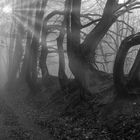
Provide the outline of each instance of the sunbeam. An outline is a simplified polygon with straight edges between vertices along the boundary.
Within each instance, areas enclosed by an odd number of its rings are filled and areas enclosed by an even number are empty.
[[[20,13],[15,13],[15,16],[17,16],[21,19],[24,18],[22,19],[27,19],[31,21],[33,21],[33,17],[34,18],[31,14],[30,17],[28,14],[28,18],[26,14]],[[36,19],[37,21],[36,20],[37,24],[40,24],[41,26],[42,22],[43,21]]]
[[[46,45],[46,42],[44,41],[42,42],[40,38],[41,38],[41,32],[36,30],[35,29],[35,24],[42,26],[42,21],[38,19],[36,19],[35,14],[38,9],[40,11],[41,9],[36,7],[36,3],[35,1],[27,0],[21,3],[21,1],[15,0],[11,0],[5,1],[7,0],[1,0],[0,3],[0,26],[4,25],[6,28],[7,24],[12,25],[14,25],[12,28],[15,30],[15,34],[17,33],[17,27],[16,25],[22,25],[25,31],[27,32],[27,31],[31,33],[40,44],[41,45]],[[7,73],[9,65],[8,63],[9,57],[9,53],[8,55],[11,38],[14,38],[15,40],[15,35],[13,35],[10,31],[11,28],[11,26],[9,26],[10,28],[5,30],[6,29],[2,29],[5,31],[9,34],[9,38],[7,35],[9,42],[8,47],[2,47],[0,50],[0,67],[2,67],[0,71],[0,75],[3,75],[1,79],[0,80],[0,85],[1,87],[1,83],[5,84],[7,80]],[[1,31],[2,36],[3,35],[3,31]],[[33,14],[29,14],[30,11]],[[28,48],[26,48],[27,50],[25,51],[28,51]],[[36,22],[34,25],[34,21]],[[30,22],[30,24],[27,23]]]
[[[35,29],[34,31],[34,26],[28,25],[25,27],[25,25],[23,22],[24,21],[21,21],[19,17],[15,16],[14,17],[21,25],[22,23],[22,27],[23,25],[25,29],[26,28],[29,32],[33,33],[34,36],[37,40],[38,42],[40,39],[40,33],[38,33]]]
[[[19,10],[24,7],[24,8],[28,7],[28,6],[33,4],[35,2],[30,0],[31,1],[27,0],[24,0],[26,1],[22,2],[22,6],[20,2],[19,3],[15,2],[17,3],[13,3],[13,7],[18,10]]]
[[[39,9],[35,8],[37,9],[33,8],[17,8],[13,11],[17,12],[24,11],[32,11],[41,10],[38,8]]]

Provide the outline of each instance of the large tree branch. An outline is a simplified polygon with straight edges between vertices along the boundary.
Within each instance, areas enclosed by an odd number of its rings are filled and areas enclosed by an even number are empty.
[[[104,36],[107,32],[111,26],[116,20],[116,17],[114,15],[114,9],[116,2],[116,0],[111,0],[113,1],[108,0],[104,9],[104,11],[102,17],[100,21],[95,27],[87,36],[82,44],[82,51],[81,49],[83,56],[84,58],[85,56],[85,59],[89,61],[91,57],[92,55],[94,59],[95,51],[99,43]]]

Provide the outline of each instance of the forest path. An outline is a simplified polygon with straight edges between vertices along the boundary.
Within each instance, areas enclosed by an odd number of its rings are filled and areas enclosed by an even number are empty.
[[[16,94],[14,90],[13,92],[11,91],[1,90],[0,93],[0,97],[2,101],[1,101],[0,105],[3,106],[4,106],[3,111],[6,112],[5,114],[14,114],[10,116],[13,117],[14,115],[16,119],[17,118],[19,125],[26,130],[29,130],[32,134],[32,135],[29,140],[52,140],[51,136],[49,134],[45,128],[45,130],[41,130],[38,125],[35,124],[34,121],[38,115],[38,111],[35,109],[34,109],[26,104],[25,103],[23,99],[26,95],[25,96],[26,92],[24,91],[17,91],[17,93]],[[3,140],[7,140],[5,139],[3,139],[2,137]],[[7,115],[5,115],[6,118]],[[2,139],[0,137],[0,140]],[[25,139],[27,140],[26,137]]]

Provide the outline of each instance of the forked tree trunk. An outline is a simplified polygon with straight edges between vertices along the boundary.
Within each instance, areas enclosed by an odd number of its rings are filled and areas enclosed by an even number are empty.
[[[80,32],[78,27],[81,20],[77,18],[76,14],[80,15],[79,14],[80,10],[80,0],[77,1],[73,1],[73,4],[71,3],[68,4],[67,23],[67,42],[69,61],[69,65],[71,70],[75,77],[88,92],[93,94],[94,93],[99,93],[107,88],[109,88],[112,81],[109,79],[108,74],[105,73],[97,70],[92,66],[89,60],[90,60],[91,54],[94,60],[95,58],[95,51],[99,43],[116,19],[113,14],[113,12],[114,0],[112,1],[108,0],[106,4],[102,18],[100,21],[92,31],[87,36],[83,43],[79,45],[78,44],[76,40],[79,40],[79,32]],[[72,8],[72,15],[71,12],[71,6]],[[76,12],[74,11],[76,8]],[[77,37],[77,38],[74,37],[78,36]]]

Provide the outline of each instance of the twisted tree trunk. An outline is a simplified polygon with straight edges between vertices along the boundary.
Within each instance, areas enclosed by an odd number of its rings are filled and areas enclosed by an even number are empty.
[[[113,74],[115,86],[117,91],[120,96],[125,96],[129,94],[135,92],[131,90],[135,90],[133,89],[138,88],[140,84],[140,79],[139,75],[140,67],[140,51],[138,51],[138,53],[136,57],[135,61],[130,71],[127,76],[125,75],[124,74],[124,62],[127,54],[130,48],[136,45],[139,45],[140,43],[140,33],[136,33],[138,34],[131,35],[123,40],[120,47],[118,52],[117,53],[114,65]]]
[[[77,1],[72,1],[68,4],[67,19],[67,47],[69,59],[69,65],[72,72],[75,77],[88,92],[92,94],[99,93],[112,86],[112,82],[110,79],[109,74],[102,72],[98,70],[93,67],[89,60],[91,60],[91,54],[94,60],[95,58],[95,51],[99,43],[116,19],[113,12],[114,2],[116,1],[112,1],[108,0],[106,4],[102,18],[100,21],[92,31],[88,34],[86,38],[82,44],[79,44],[79,40],[80,28],[79,29],[80,23],[79,15],[80,11],[80,5],[81,1],[79,0]]]

